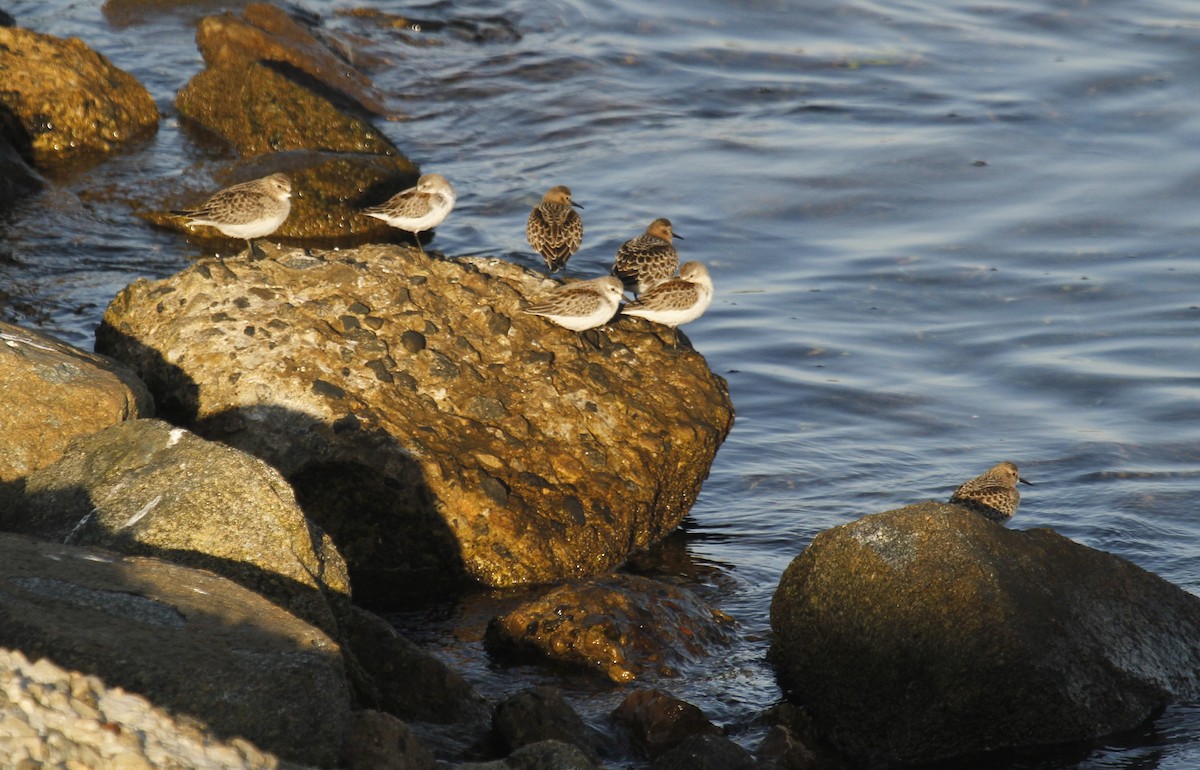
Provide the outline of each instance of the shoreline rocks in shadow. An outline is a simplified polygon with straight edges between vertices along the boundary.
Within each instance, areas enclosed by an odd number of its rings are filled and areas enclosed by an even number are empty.
[[[656,336],[617,321],[599,335],[599,351],[584,346],[577,335],[520,312],[527,299],[544,291],[545,277],[499,259],[433,260],[415,250],[374,245],[317,255],[285,250],[258,262],[204,260],[163,281],[136,281],[114,299],[97,334],[97,349],[127,363],[145,380],[165,417],[204,436],[242,449],[273,464],[293,485],[306,514],[328,532],[349,563],[356,596],[385,596],[410,589],[413,581],[470,582],[500,587],[600,574],[675,529],[693,502],[734,417],[726,385],[693,350],[673,351]]]
[[[834,745],[853,760],[874,766],[905,765],[1011,748],[1045,746],[1089,739],[1136,727],[1171,702],[1200,696],[1200,599],[1122,559],[1081,545],[1048,530],[1012,531],[956,506],[930,502],[863,518],[820,534],[785,571],[771,605],[772,655],[781,682]]]
[[[150,558],[123,556],[101,549],[63,545],[0,532],[0,648],[20,651],[28,660],[48,659],[58,666],[99,678],[106,685],[139,694],[185,723],[190,734],[202,730],[226,740],[242,738],[281,757],[329,767],[336,761],[352,702],[339,648],[333,639],[251,591],[216,575]],[[136,722],[117,721],[132,729]]]

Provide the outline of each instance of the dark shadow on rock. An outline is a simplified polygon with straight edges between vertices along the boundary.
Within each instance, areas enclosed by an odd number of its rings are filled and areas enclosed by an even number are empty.
[[[334,88],[319,79],[287,62],[274,60],[260,60],[260,63],[296,84],[314,93],[330,102],[335,107],[369,124],[377,113],[341,89]]]
[[[101,678],[105,685],[136,693],[176,715],[193,717],[221,739],[244,738],[281,757],[320,766],[333,765],[351,703],[341,660],[328,637],[242,587],[206,572],[90,547],[80,548],[13,534],[0,534],[0,550],[6,555],[0,568],[0,647],[18,650],[31,660],[45,658],[62,667]]]
[[[25,128],[12,112],[4,104],[0,102],[0,210],[6,208],[23,196],[41,189],[45,184],[42,178],[33,168],[33,155],[31,138]]]
[[[348,564],[355,602],[374,607],[394,606],[410,596],[456,590],[470,583],[457,541],[440,515],[418,463],[408,458],[402,445],[383,431],[363,430],[352,413],[330,425],[303,413],[270,404],[231,409],[199,420],[199,387],[182,369],[166,361],[160,353],[104,322],[97,331],[97,350],[113,355],[139,372],[158,399],[158,416],[204,437],[242,450],[274,466],[292,486],[305,517],[328,533]],[[172,291],[166,290],[159,300],[170,303]],[[274,427],[269,432],[258,429],[264,423]]]

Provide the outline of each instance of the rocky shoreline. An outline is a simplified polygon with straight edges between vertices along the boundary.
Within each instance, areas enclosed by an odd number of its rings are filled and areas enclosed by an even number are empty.
[[[789,698],[761,716],[765,737],[752,755],[697,709],[660,688],[685,663],[719,672],[737,622],[680,586],[620,572],[621,565],[669,535],[686,516],[735,417],[727,386],[685,339],[644,320],[622,317],[586,338],[521,310],[555,283],[543,275],[500,259],[430,257],[358,210],[413,182],[419,170],[374,125],[385,101],[304,22],[271,5],[249,4],[242,13],[204,18],[196,35],[207,66],[178,92],[179,115],[225,141],[239,159],[213,174],[222,184],[284,170],[302,194],[262,257],[204,257],[165,280],[134,282],[111,301],[90,354],[35,331],[0,323],[0,383],[9,407],[0,432],[0,753],[18,766],[424,768],[796,768],[909,765],[1006,749],[1079,741],[1137,726],[1169,702],[1200,696],[1200,663],[1191,643],[1200,629],[1200,600],[1123,561],[1043,531],[1015,532],[952,506],[930,503],[868,517],[820,534],[783,575],[771,611],[773,661]],[[15,73],[0,119],[0,197],[35,193],[43,170],[102,156],[152,131],[160,117],[145,89],[79,40],[59,40],[11,25],[0,27],[0,71]],[[628,692],[603,731],[585,722],[553,687],[535,686],[491,704],[462,675],[369,611],[395,598],[527,586],[531,598],[494,615],[482,642],[498,661],[520,660],[596,678]],[[149,192],[139,216],[223,249],[236,242],[191,232],[172,209],[197,191]],[[59,110],[50,122],[38,107],[52,99]]]

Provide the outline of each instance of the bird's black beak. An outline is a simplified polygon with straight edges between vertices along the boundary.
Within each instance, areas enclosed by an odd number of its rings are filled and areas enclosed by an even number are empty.
[[[577,208],[582,209],[586,208],[581,204],[577,202],[573,201],[572,201],[570,205]]]
[[[1018,477],[1018,481],[1027,485],[1034,485],[1033,483],[1026,480],[1024,478]]]

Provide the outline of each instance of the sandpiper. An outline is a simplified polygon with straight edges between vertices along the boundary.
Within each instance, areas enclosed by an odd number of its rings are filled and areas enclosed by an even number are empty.
[[[675,234],[670,221],[664,217],[653,221],[642,235],[625,242],[619,247],[612,271],[626,286],[640,295],[658,283],[671,279],[679,268],[679,257],[673,245],[673,238],[684,238]]]
[[[419,178],[415,187],[399,192],[383,203],[363,209],[362,214],[382,220],[390,226],[413,233],[419,248],[424,253],[419,235],[441,224],[454,207],[456,195],[449,182],[440,174],[433,173],[423,175]]]
[[[583,235],[583,225],[581,217],[572,207],[583,209],[583,206],[573,201],[568,187],[560,185],[552,188],[545,193],[540,204],[532,209],[527,222],[526,233],[529,244],[544,258],[548,270],[552,273],[564,268],[568,260],[580,247]]]
[[[619,279],[613,276],[603,276],[589,280],[572,282],[558,287],[541,301],[525,308],[524,312],[543,316],[557,324],[573,331],[580,332],[600,326],[608,322],[616,313],[623,295],[623,287]]]
[[[272,233],[286,220],[290,212],[292,185],[288,176],[282,173],[276,173],[265,177],[231,186],[216,193],[198,207],[171,212],[186,218],[188,226],[203,225],[213,227],[226,236],[246,240],[251,257],[254,252],[253,239],[263,237]]]
[[[993,521],[1002,522],[1011,518],[1019,505],[1020,495],[1017,489],[1018,482],[1029,485],[1033,484],[1020,477],[1017,467],[1014,463],[1006,461],[994,466],[983,474],[958,486],[951,497],[950,502],[973,510]]]
[[[689,261],[680,268],[680,276],[657,284],[623,309],[624,314],[642,318],[671,327],[676,335],[675,344],[678,344],[677,327],[700,317],[708,307],[713,297],[713,284],[707,268],[701,262]]]

